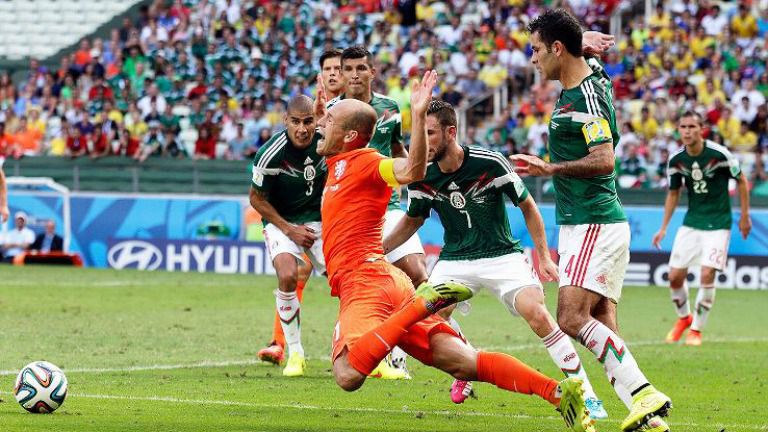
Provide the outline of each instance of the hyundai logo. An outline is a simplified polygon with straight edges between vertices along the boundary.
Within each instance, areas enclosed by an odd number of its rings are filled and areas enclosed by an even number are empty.
[[[157,247],[150,243],[144,241],[132,240],[119,242],[111,248],[108,253],[108,261],[110,266],[115,269],[134,268],[141,270],[155,270],[160,267],[162,259],[162,253]]]

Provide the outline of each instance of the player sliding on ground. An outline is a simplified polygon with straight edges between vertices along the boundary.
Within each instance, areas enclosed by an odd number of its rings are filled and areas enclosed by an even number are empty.
[[[520,171],[539,176],[553,176],[556,202],[556,222],[561,226],[559,236],[560,273],[557,317],[560,328],[591,351],[603,366],[618,395],[631,411],[621,424],[622,431],[640,430],[658,432],[670,430],[663,420],[671,406],[671,399],[654,388],[642,372],[626,344],[618,335],[616,311],[629,258],[630,228],[616,192],[614,149],[619,139],[612,100],[612,87],[610,79],[596,60],[586,61],[582,48],[582,30],[577,20],[563,9],[548,11],[531,21],[528,27],[533,54],[531,61],[544,79],[559,80],[563,88],[555,107],[549,127],[548,147],[551,164],[531,155],[515,155],[511,157]]]
[[[340,57],[340,65],[344,92],[326,103],[328,109],[343,100],[354,99],[367,103],[376,111],[377,119],[373,135],[368,145],[387,157],[407,157],[402,135],[402,122],[400,108],[395,100],[372,91],[372,84],[377,72],[373,64],[373,55],[364,46],[352,46],[343,50]],[[390,251],[386,255],[387,260],[407,274],[415,287],[427,280],[427,275],[424,251],[418,235],[413,235],[399,247]],[[392,352],[373,373],[374,376],[390,379],[410,378],[406,366],[406,354],[396,346]],[[385,236],[393,229],[399,220],[405,217],[405,212],[401,209],[399,187],[393,190],[385,215],[383,230]],[[328,93],[328,89],[323,85],[324,92]]]
[[[429,164],[425,179],[409,185],[408,214],[384,241],[385,252],[397,246],[416,232],[429,216],[432,209],[436,211],[445,230],[444,245],[439,258],[429,277],[429,282],[435,284],[456,281],[468,286],[474,292],[487,287],[514,316],[522,316],[542,341],[556,365],[568,376],[575,376],[583,380],[587,407],[593,418],[606,418],[607,414],[593,391],[571,339],[560,330],[545,305],[543,287],[528,258],[524,255],[519,241],[512,238],[504,200],[505,194],[522,212],[539,257],[539,272],[545,280],[558,280],[558,267],[551,259],[542,217],[531,195],[508,161],[500,153],[477,147],[460,146],[457,140],[457,118],[453,107],[445,101],[432,101],[427,112],[426,122]],[[459,403],[466,399],[468,382],[458,381],[452,387],[452,401]],[[458,332],[458,324],[451,318],[451,323]]]
[[[436,72],[428,71],[420,82],[414,82],[411,95],[412,121],[412,142],[408,158],[387,158],[368,146],[378,116],[370,105],[354,99],[343,100],[331,107],[318,124],[323,137],[318,144],[318,153],[326,156],[329,172],[323,196],[322,209],[324,249],[332,295],[340,298],[339,316],[334,330],[332,359],[334,376],[338,385],[349,392],[361,387],[370,373],[395,345],[399,345],[409,354],[423,363],[445,371],[458,379],[488,382],[507,390],[525,394],[536,394],[560,409],[567,425],[577,431],[593,431],[592,421],[584,404],[582,381],[571,377],[559,383],[506,354],[478,352],[469,347],[443,319],[434,315],[440,309],[470,298],[473,292],[464,285],[451,282],[438,285],[424,283],[414,292],[411,282],[404,273],[385,260],[382,245],[383,219],[393,188],[424,179],[426,170],[427,152],[425,123],[427,110],[437,78]]]
[[[296,291],[299,278],[299,263],[303,262],[305,253],[319,272],[325,273],[325,262],[322,250],[320,215],[320,202],[326,175],[326,166],[323,158],[317,154],[317,144],[316,123],[313,112],[313,100],[300,94],[289,101],[284,119],[286,129],[274,135],[256,154],[253,161],[250,200],[252,207],[260,213],[264,221],[264,232],[267,248],[278,278],[278,289],[276,293],[276,308],[290,355],[282,374],[286,376],[300,376],[304,374],[305,364],[304,352],[301,340],[300,298]],[[275,341],[259,352],[259,358],[279,364],[283,355],[282,347]]]
[[[688,192],[688,209],[682,226],[676,234],[669,263],[669,278],[672,298],[679,319],[665,338],[668,343],[677,342],[689,326],[690,330],[686,339],[686,345],[701,346],[701,331],[705,325],[715,299],[715,277],[717,271],[722,271],[726,262],[732,222],[731,205],[728,190],[729,179],[737,179],[741,209],[739,229],[745,240],[749,234],[752,226],[749,214],[749,191],[746,177],[741,171],[738,160],[723,146],[702,138],[702,118],[696,112],[686,112],[679,118],[678,129],[684,148],[671,156],[668,163],[669,191],[666,198],[662,226],[653,238],[653,245],[658,248],[666,233],[668,224],[680,198],[681,187],[684,183]],[[688,295],[687,277],[689,266],[701,265],[700,286],[696,299],[695,316],[691,316]]]

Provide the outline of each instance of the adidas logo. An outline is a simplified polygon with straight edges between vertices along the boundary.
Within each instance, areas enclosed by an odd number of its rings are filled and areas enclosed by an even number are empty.
[[[308,156],[304,162],[305,165],[310,164],[314,163],[313,162],[313,160],[309,157]]]
[[[448,190],[458,190],[460,189],[458,185],[454,182],[451,182],[449,186],[448,185]]]

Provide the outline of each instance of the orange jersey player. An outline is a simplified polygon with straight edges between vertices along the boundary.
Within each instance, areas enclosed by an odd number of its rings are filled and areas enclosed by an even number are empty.
[[[425,177],[427,161],[426,113],[437,78],[436,72],[428,71],[420,82],[412,85],[412,142],[408,158],[387,158],[366,146],[373,133],[377,115],[369,105],[355,99],[343,100],[329,109],[318,123],[322,137],[318,144],[318,153],[327,157],[328,176],[322,200],[323,246],[332,294],[340,300],[339,315],[333,338],[333,371],[337,384],[346,391],[353,391],[361,387],[367,377],[394,346],[398,345],[417,360],[451,374],[457,379],[488,382],[507,390],[525,394],[536,394],[559,408],[569,427],[576,431],[593,431],[593,423],[584,404],[582,382],[572,377],[559,383],[506,354],[475,351],[468,346],[446,321],[434,314],[440,309],[471,297],[471,291],[461,284],[450,282],[438,285],[421,284],[415,292],[406,274],[385,260],[382,243],[383,218],[393,187],[421,180]]]

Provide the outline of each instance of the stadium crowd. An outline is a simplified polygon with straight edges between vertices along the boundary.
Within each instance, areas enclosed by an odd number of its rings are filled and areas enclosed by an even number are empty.
[[[0,153],[13,158],[42,155],[97,158],[112,154],[142,160],[152,157],[249,159],[281,124],[288,98],[299,93],[313,96],[319,56],[326,50],[364,43],[376,56],[377,79],[374,88],[398,101],[408,123],[409,79],[435,67],[444,78],[437,96],[461,107],[501,86],[509,86],[510,103],[499,118],[480,118],[468,131],[468,142],[509,153],[530,153],[546,158],[547,121],[560,89],[554,82],[537,82],[529,61],[530,51],[525,25],[545,7],[563,6],[571,9],[588,28],[608,32],[608,18],[619,2],[610,0],[532,1],[393,1],[359,0],[287,2],[232,0],[157,0],[135,20],[127,19],[106,38],[83,39],[76,51],[62,58],[58,67],[48,69],[33,58],[23,78],[12,83],[9,73],[0,75]],[[615,47],[602,59],[614,82],[615,101],[623,135],[616,157],[623,187],[664,187],[666,160],[679,146],[675,140],[676,115],[691,108],[707,116],[707,138],[724,144],[740,157],[746,172],[756,180],[768,180],[761,158],[768,143],[768,37],[768,10],[756,1],[743,3],[676,0],[659,3],[647,24],[641,16],[625,19]]]

